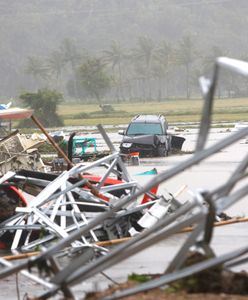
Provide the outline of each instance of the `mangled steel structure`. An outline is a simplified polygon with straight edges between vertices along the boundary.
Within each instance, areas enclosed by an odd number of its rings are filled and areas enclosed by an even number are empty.
[[[13,264],[1,258],[0,262],[4,267],[0,271],[0,279],[20,271],[24,275],[46,287],[46,292],[38,296],[42,299],[46,299],[61,291],[65,297],[74,297],[71,287],[101,272],[117,263],[166,238],[188,226],[192,226],[192,231],[167,268],[164,274],[158,278],[130,289],[112,295],[104,299],[117,299],[165,285],[170,282],[219,264],[225,264],[231,266],[242,264],[248,260],[248,245],[235,251],[217,257],[212,250],[210,244],[215,216],[247,195],[248,191],[248,184],[236,185],[240,182],[245,180],[248,161],[248,154],[243,160],[227,181],[212,190],[195,192],[187,202],[180,204],[173,196],[169,198],[163,195],[156,195],[149,193],[152,188],[169,179],[243,138],[248,135],[248,128],[244,128],[209,147],[205,147],[211,123],[212,110],[219,69],[226,68],[248,76],[248,63],[227,58],[221,57],[216,60],[214,73],[211,81],[201,77],[200,82],[204,99],[204,105],[195,154],[188,159],[172,168],[157,175],[142,187],[131,179],[118,153],[100,125],[99,129],[113,154],[87,166],[79,164],[64,172],[52,181],[23,177],[17,174],[8,173],[1,178],[1,182],[27,182],[37,184],[41,187],[41,191],[27,207],[17,208],[17,214],[0,224],[2,236],[8,231],[13,233],[13,241],[10,249],[24,251],[40,245],[41,252],[37,256],[19,263]],[[144,208],[152,209],[156,205],[163,206],[163,213],[158,217],[158,221],[149,223],[141,232],[125,242],[111,249],[103,247],[98,244],[99,238],[98,232],[106,231],[109,224],[111,229],[106,237],[122,237],[134,226],[138,219],[145,216]],[[209,258],[203,262],[197,263],[189,267],[182,267],[189,250],[193,246],[202,249]],[[82,174],[96,166],[106,166],[106,171],[97,185],[92,188]],[[52,275],[40,278],[29,271],[44,264],[51,270]],[[119,177],[123,182],[108,186],[104,186],[104,181],[112,173]],[[71,258],[67,264],[59,265],[58,260],[60,255],[66,255]],[[150,195],[151,201],[141,204],[136,201],[146,193]],[[37,230],[44,233],[43,237],[33,234]],[[131,216],[135,216],[134,222],[130,221]],[[117,195],[112,191],[119,191]],[[78,179],[72,181],[72,177]]]
[[[10,135],[4,138],[0,142],[0,174],[2,175],[6,173],[11,170],[18,171],[16,170],[24,169],[37,170],[45,172],[46,171],[46,167],[41,158],[37,148],[40,145],[46,141],[37,135],[33,135],[29,137],[16,131]]]
[[[9,171],[16,171],[22,169],[37,170],[45,172],[46,168],[43,162],[37,149],[38,146],[45,142],[45,139],[38,135],[34,134],[30,136],[21,133],[17,130],[12,133],[10,129],[10,135],[6,132],[5,136],[1,137],[0,144],[0,177],[4,174]],[[0,121],[10,120],[16,120],[28,118],[32,117],[33,111],[29,109],[9,108],[9,103],[5,108],[0,110]]]

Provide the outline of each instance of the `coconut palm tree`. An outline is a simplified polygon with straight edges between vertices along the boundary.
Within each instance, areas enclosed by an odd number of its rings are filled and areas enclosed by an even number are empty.
[[[150,38],[146,36],[142,36],[138,38],[138,44],[136,48],[132,50],[132,55],[134,60],[137,60],[137,63],[142,64],[144,64],[145,68],[145,76],[146,80],[145,84],[148,88],[148,97],[145,97],[151,99],[151,67],[156,48],[151,38]]]
[[[177,50],[176,48],[174,59],[175,63],[179,65],[183,65],[185,67],[186,73],[186,95],[187,99],[189,99],[191,94],[190,81],[190,76],[192,65],[196,58],[197,52],[195,48],[195,46],[190,35],[188,35],[183,37],[181,41],[179,42],[179,46]]]
[[[79,98],[79,90],[77,78],[77,69],[81,59],[82,59],[82,57],[78,51],[74,42],[70,39],[65,39],[62,43],[60,50],[62,56],[66,64],[69,64],[73,74],[73,80],[74,94],[76,98]]]
[[[57,51],[53,51],[47,61],[47,65],[50,72],[50,73],[54,75],[56,82],[56,87],[57,89],[59,85],[60,87],[59,81],[66,64],[66,62],[62,53],[61,52],[56,50]]]
[[[112,43],[109,50],[103,50],[103,58],[102,58],[106,63],[110,64],[112,69],[113,77],[114,81],[117,78],[116,82],[117,86],[117,99],[118,103],[121,97],[123,99],[122,83],[123,85],[122,70],[122,64],[126,56],[124,49],[121,47],[120,43],[116,41],[112,41]]]
[[[157,96],[159,103],[162,99],[162,88],[165,75],[165,70],[163,65],[157,62],[158,63],[154,63],[152,67],[152,72],[153,77],[157,78],[158,82],[158,96]]]
[[[166,92],[166,98],[169,98],[168,90],[169,80],[169,70],[170,66],[172,63],[171,58],[172,60],[172,50],[171,45],[166,42],[167,41],[162,41],[155,53],[155,59],[157,62],[156,71],[157,69],[160,80],[164,79],[164,84]],[[161,84],[161,89],[162,87],[162,81]]]

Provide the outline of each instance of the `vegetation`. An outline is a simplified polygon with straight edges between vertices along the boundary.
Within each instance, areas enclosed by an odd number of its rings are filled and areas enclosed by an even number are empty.
[[[183,98],[189,99],[201,96],[197,77],[201,75],[211,76],[212,65],[217,56],[227,56],[246,60],[248,47],[245,38],[247,29],[246,14],[248,7],[248,1],[238,0],[238,4],[232,1],[181,1],[145,0],[105,1],[93,0],[75,1],[55,0],[50,3],[46,1],[34,1],[21,0],[1,4],[1,29],[0,36],[2,41],[0,52],[2,58],[0,72],[2,79],[0,83],[2,101],[7,101],[11,97],[16,98],[22,90],[35,92],[39,89],[57,90],[63,94],[65,101],[76,101],[84,103],[120,103],[130,101],[139,102],[159,101],[163,102],[173,99]],[[217,97],[239,97],[248,96],[247,80],[226,72],[220,74]],[[98,62],[92,67],[86,67],[89,62]],[[97,65],[97,73],[92,71]]]
[[[131,273],[132,274],[128,275],[128,280],[134,281],[139,283],[143,283],[149,281],[151,278],[151,276],[144,274],[145,275],[141,274]]]
[[[104,66],[101,61],[101,60],[93,58],[94,59],[88,59],[85,63],[80,66],[78,73],[78,78],[80,83],[86,92],[91,96],[96,98],[98,103],[99,103],[100,105],[102,96],[103,96],[107,89],[109,89],[110,85],[110,80],[108,76],[106,74],[104,70]]]
[[[44,126],[49,127],[59,126],[63,126],[63,122],[57,113],[57,106],[63,99],[62,95],[55,91],[44,89],[45,90],[40,90],[36,93],[32,93],[28,92],[20,95],[20,99],[24,102],[24,105],[34,110],[35,114]],[[19,127],[32,127],[33,125],[31,120],[24,120],[20,122]]]
[[[164,40],[159,43],[155,43],[152,39],[146,36],[141,36],[137,38],[137,44],[135,48],[125,49],[115,41],[110,45],[110,49],[100,51],[97,55],[89,57],[86,52],[80,56],[75,48],[74,44],[63,41],[62,45],[66,44],[69,49],[66,53],[63,47],[59,47],[63,50],[52,52],[48,60],[43,62],[39,58],[33,57],[28,57],[28,64],[26,69],[36,82],[36,86],[46,84],[62,88],[71,97],[85,103],[94,102],[101,103],[104,101],[116,103],[134,100],[146,102],[151,100],[164,101],[176,98],[182,98],[189,99],[193,97],[199,97],[200,93],[198,78],[204,74],[211,76],[214,60],[223,52],[217,47],[213,47],[209,53],[199,55],[199,49],[197,49],[191,35],[187,35],[173,45]],[[231,74],[226,71],[222,71],[219,80],[217,90],[217,97],[235,97],[246,95],[247,91],[247,83],[245,79],[237,75]],[[62,71],[68,63],[71,70],[64,74]],[[55,84],[50,78],[55,75]]]

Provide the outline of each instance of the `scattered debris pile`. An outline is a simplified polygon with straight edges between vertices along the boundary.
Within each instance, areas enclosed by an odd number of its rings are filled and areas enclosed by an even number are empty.
[[[20,134],[17,130],[0,141],[0,174],[2,175],[10,171],[16,171],[22,169],[42,171],[46,171],[46,168],[41,158],[37,148],[46,141],[38,135],[33,135],[29,136],[24,134]]]
[[[197,291],[191,283],[202,279],[210,282],[211,291],[220,291],[223,279],[237,282],[236,286],[247,286],[247,276],[235,275],[224,271],[248,261],[248,244],[218,256],[212,250],[211,243],[216,217],[248,194],[246,172],[248,165],[248,155],[243,159],[226,181],[209,190],[200,189],[190,195],[188,201],[181,203],[176,195],[161,194],[157,188],[159,184],[176,176],[248,135],[248,128],[244,128],[211,146],[205,148],[210,127],[214,93],[220,67],[228,68],[248,76],[248,63],[218,57],[212,81],[201,78],[201,86],[204,97],[203,113],[195,153],[189,158],[174,167],[157,174],[143,186],[131,178],[119,153],[115,148],[103,128],[99,124],[98,128],[110,150],[109,155],[86,165],[80,163],[74,166],[66,156],[62,156],[68,163],[68,170],[55,175],[26,170],[17,172],[9,171],[0,178],[0,186],[8,185],[15,187],[20,191],[29,192],[33,198],[27,205],[16,207],[15,213],[10,209],[11,216],[0,223],[0,238],[3,242],[8,235],[8,248],[15,253],[28,253],[34,257],[22,261],[13,263],[4,258],[0,258],[0,279],[20,272],[30,280],[37,282],[46,288],[37,298],[48,299],[57,294],[66,298],[75,298],[72,287],[87,280],[147,248],[187,228],[191,228],[183,244],[170,262],[163,274],[139,285],[129,286],[101,298],[107,300],[120,299],[170,285],[180,280],[180,284]],[[197,259],[191,257],[189,265],[188,255],[193,248],[204,254],[203,259],[196,256]],[[47,266],[46,275],[38,274],[39,266]],[[104,172],[100,174],[93,170],[104,167]],[[113,240],[122,242],[113,247]],[[8,195],[6,202],[12,202]],[[200,276],[195,274],[205,274]]]
[[[24,198],[15,187],[7,184],[0,187],[0,222],[2,222],[7,219],[16,214],[15,208],[19,207],[27,206],[26,205]]]

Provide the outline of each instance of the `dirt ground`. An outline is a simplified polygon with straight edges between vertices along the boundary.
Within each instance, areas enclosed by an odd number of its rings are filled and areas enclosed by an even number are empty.
[[[205,300],[220,299],[235,300],[248,299],[248,273],[244,271],[238,272],[234,272],[220,265],[197,273],[175,281],[168,284],[168,286],[164,289],[159,288],[140,293],[133,296],[127,297],[124,299],[131,300],[137,299],[152,300],[156,299],[177,300],[183,300],[192,299]],[[100,299],[105,296],[113,294],[119,291],[129,289],[136,286],[140,283],[161,277],[158,275],[141,275],[133,274],[128,281],[120,285],[113,286],[105,291],[96,293],[89,294],[86,300]],[[208,259],[207,256],[197,252],[191,252],[184,263],[184,267],[189,267],[195,263],[202,262]]]
[[[215,294],[188,294],[184,293],[180,294],[165,294],[157,292],[150,292],[147,294],[142,294],[144,295],[139,294],[135,296],[124,298],[127,300],[138,300],[136,299],[143,300],[157,300],[161,299],[170,300],[217,300],[215,299],[222,300],[243,300],[248,299],[247,296],[233,295],[219,294],[221,295]]]
[[[162,295],[157,294],[153,295],[139,295],[132,297],[125,298],[128,300],[135,300],[139,299],[146,300],[164,299],[169,300],[213,300],[219,299],[228,300],[243,300],[247,299],[247,296],[230,295],[220,294],[222,295],[208,294],[201,294],[189,295],[185,294],[177,295],[176,294],[172,295]]]
[[[162,299],[167,300],[246,300],[248,299],[248,295],[232,295],[223,293],[219,294],[207,293],[201,293],[189,294],[185,292],[175,293],[167,293],[164,291],[160,289],[154,289],[156,290],[149,291],[145,293],[140,293],[133,296],[126,297],[125,300],[158,300]],[[105,292],[101,292],[92,294],[88,294],[85,300],[98,300],[103,299],[101,298],[105,296],[109,293],[106,290]],[[126,284],[126,288],[128,285],[130,288],[130,284]]]

